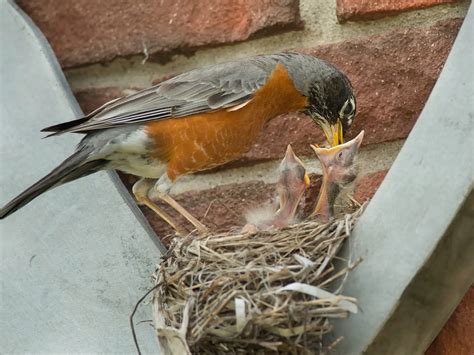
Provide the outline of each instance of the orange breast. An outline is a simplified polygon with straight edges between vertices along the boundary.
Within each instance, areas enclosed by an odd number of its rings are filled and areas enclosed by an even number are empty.
[[[286,70],[283,65],[278,64],[265,85],[257,91],[251,101],[243,107],[234,111],[223,110],[184,117],[151,122],[146,125],[147,132],[153,139],[156,145],[155,157],[167,163],[167,172],[169,177],[172,181],[178,176],[208,169],[236,159],[249,150],[265,123],[270,119],[287,112],[299,111],[307,106],[307,99],[296,90]]]

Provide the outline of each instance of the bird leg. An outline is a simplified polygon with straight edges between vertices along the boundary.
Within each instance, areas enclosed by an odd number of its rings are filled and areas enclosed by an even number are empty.
[[[177,235],[184,236],[189,233],[177,223],[167,212],[163,210],[159,207],[149,198],[148,194],[150,190],[153,186],[156,180],[142,178],[133,185],[132,191],[138,203],[144,205],[148,207],[152,210],[174,229]]]
[[[208,234],[208,228],[193,216],[183,207],[169,195],[169,191],[171,187],[172,183],[165,173],[156,183],[153,190],[153,194],[152,198],[156,198],[161,200],[169,205],[173,208],[187,220],[195,227],[199,234]]]
[[[166,193],[159,193],[159,198],[163,201],[167,203],[172,207],[179,213],[195,227],[199,234],[207,234],[209,230],[208,229],[208,228],[193,216],[183,207],[170,196]]]

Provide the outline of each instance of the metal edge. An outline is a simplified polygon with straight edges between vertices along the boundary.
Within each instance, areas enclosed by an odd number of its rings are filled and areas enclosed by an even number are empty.
[[[122,182],[116,171],[108,171],[107,173],[109,177],[125,202],[146,232],[163,255],[167,252],[167,249],[158,237],[152,228],[150,224],[127,189],[125,185]]]
[[[78,117],[83,116],[83,112],[80,107],[70,87],[53,50],[46,37],[29,16],[12,0],[6,0],[7,2],[17,14],[23,18],[28,25],[27,27],[38,39],[42,44],[44,50],[43,53],[47,58],[47,60],[63,91],[68,102],[74,113]],[[162,254],[166,253],[167,249],[158,237],[134,200],[120,179],[116,171],[109,171],[106,173],[121,196],[149,237],[154,243]]]

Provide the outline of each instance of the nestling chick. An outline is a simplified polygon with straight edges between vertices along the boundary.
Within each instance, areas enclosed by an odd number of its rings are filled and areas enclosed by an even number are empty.
[[[316,206],[312,216],[317,216],[326,221],[334,215],[334,203],[336,198],[343,187],[355,180],[358,172],[356,161],[358,151],[364,136],[364,131],[361,131],[357,137],[352,140],[340,145],[329,148],[322,148],[311,145],[317,156],[321,164],[323,171],[323,179]]]
[[[288,145],[285,156],[279,167],[279,178],[277,182],[276,189],[278,195],[279,207],[277,211],[272,211],[267,208],[262,208],[250,211],[246,216],[248,223],[244,228],[242,232],[252,232],[258,230],[281,229],[291,224],[295,219],[296,210],[303,195],[310,182],[304,166],[300,159],[294,153],[290,145]]]

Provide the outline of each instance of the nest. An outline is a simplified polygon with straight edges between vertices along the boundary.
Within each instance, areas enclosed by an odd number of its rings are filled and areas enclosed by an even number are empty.
[[[302,354],[324,352],[334,345],[323,341],[323,335],[332,330],[330,319],[345,317],[351,312],[357,312],[356,299],[341,295],[343,280],[353,265],[335,266],[337,253],[345,239],[349,236],[355,222],[361,213],[361,208],[353,213],[345,215],[325,224],[309,221],[297,224],[282,230],[261,232],[251,235],[227,233],[201,237],[197,236],[175,239],[168,253],[164,257],[154,276],[156,285],[153,301],[155,327],[158,336],[162,354],[266,353],[270,350],[281,353]]]

